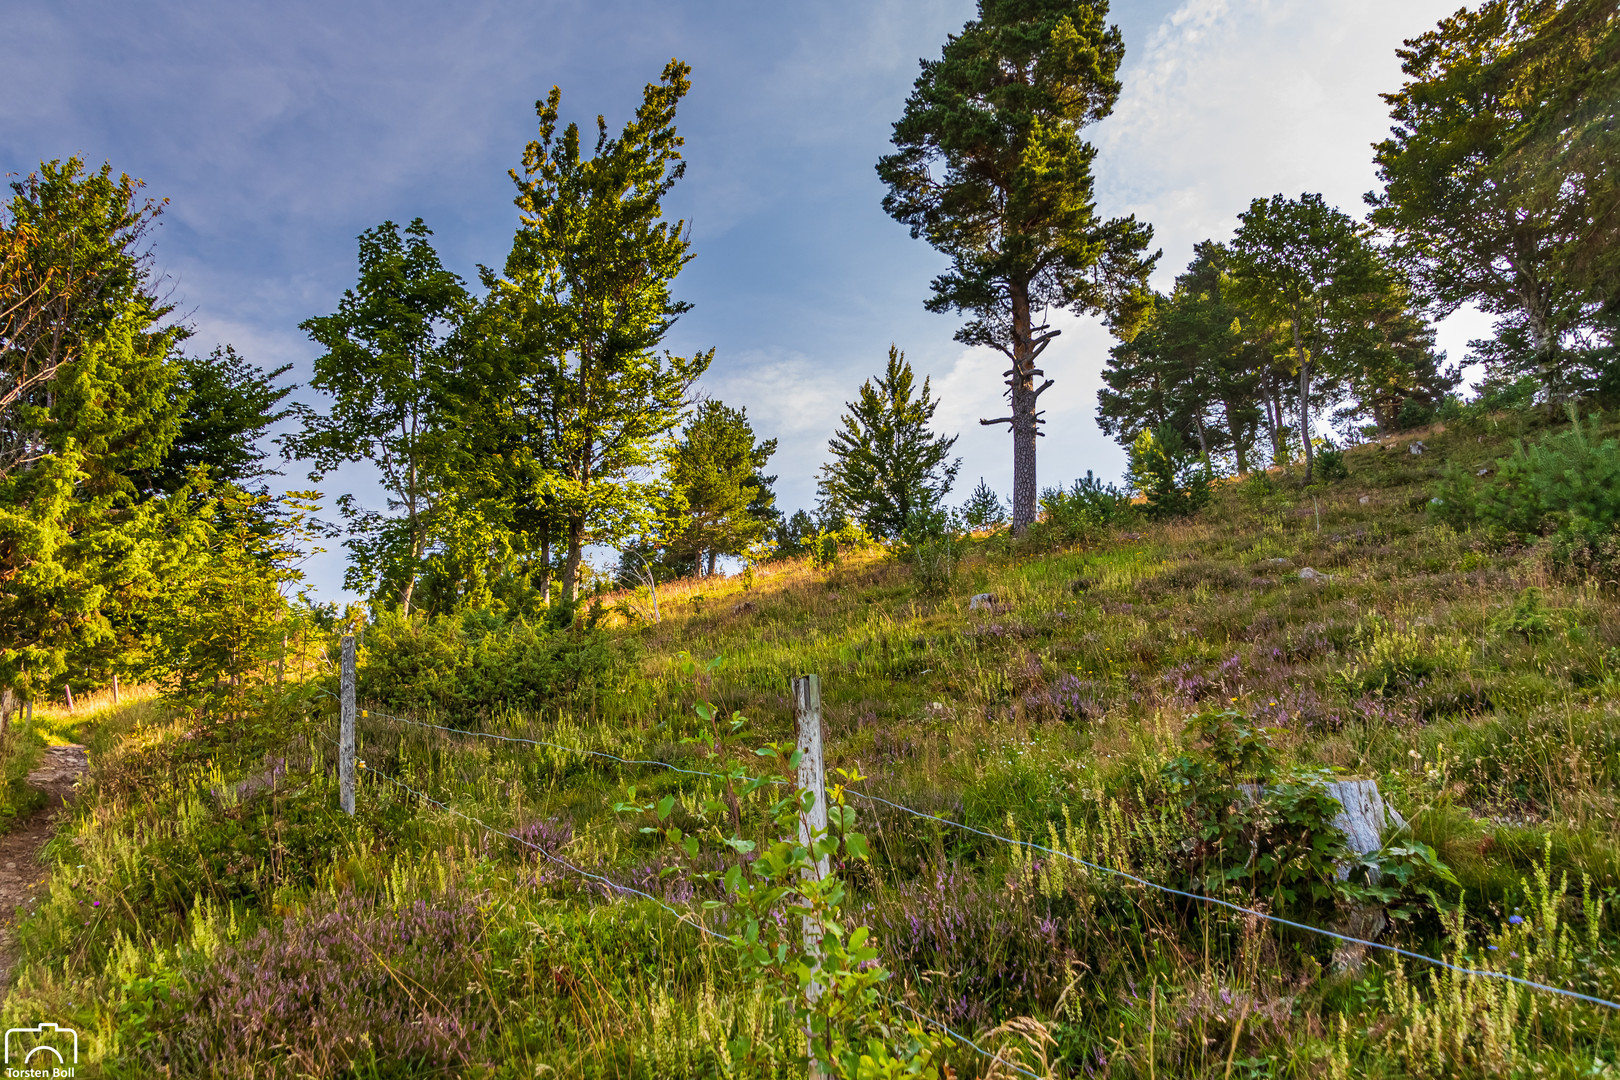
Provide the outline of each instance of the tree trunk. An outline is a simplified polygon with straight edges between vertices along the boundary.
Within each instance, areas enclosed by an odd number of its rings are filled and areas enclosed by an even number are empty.
[[[1227,424],[1227,428],[1231,436],[1233,444],[1236,466],[1239,475],[1246,475],[1248,471],[1246,448],[1243,433],[1239,431],[1236,419],[1236,412],[1230,402],[1223,400],[1222,405]]]
[[[1012,528],[1014,536],[1023,536],[1036,519],[1037,499],[1036,443],[1037,429],[1034,351],[1031,316],[1026,288],[1016,286],[1013,291],[1013,369],[1007,380],[1012,408],[1013,455]]]
[[[707,569],[706,576],[711,577],[715,575],[717,556],[718,553],[716,549],[711,547],[707,553]]]
[[[1298,318],[1292,320],[1295,351],[1300,367],[1299,379],[1300,409],[1300,428],[1306,468],[1305,481],[1308,485],[1312,479],[1314,457],[1311,442],[1309,393],[1310,389],[1310,362],[1302,345]]]
[[[403,610],[406,615],[410,615],[411,607],[412,597],[416,580],[416,576],[413,570],[401,595],[400,602]]]
[[[563,601],[571,603],[576,599],[583,542],[584,522],[582,518],[569,518],[567,528],[567,552],[561,585]]]
[[[541,589],[543,602],[549,606],[551,599],[552,569],[551,562],[551,524],[547,522],[541,526],[541,550],[542,568]]]
[[[1201,456],[1207,469],[1210,465],[1210,458],[1206,430],[1201,413],[1195,413],[1195,418],[1196,429],[1200,445]]]

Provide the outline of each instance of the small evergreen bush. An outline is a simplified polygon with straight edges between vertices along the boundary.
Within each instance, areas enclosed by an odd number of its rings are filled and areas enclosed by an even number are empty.
[[[1535,444],[1517,443],[1512,454],[1497,461],[1494,476],[1485,481],[1473,470],[1454,464],[1445,470],[1430,507],[1435,516],[1459,529],[1476,523],[1522,535],[1556,535],[1568,558],[1577,558],[1581,552],[1600,550],[1620,522],[1620,440],[1601,438],[1597,418],[1583,425],[1571,411],[1571,427],[1546,436]]]
[[[1084,477],[1075,481],[1068,489],[1053,487],[1043,491],[1040,498],[1041,517],[1030,530],[1030,542],[1037,547],[1054,547],[1093,541],[1106,531],[1123,523],[1134,514],[1130,492],[1113,484],[1100,482],[1089,469]]]
[[[1190,515],[1206,505],[1211,496],[1213,478],[1209,467],[1186,446],[1180,434],[1170,424],[1162,424],[1156,429],[1143,431],[1132,445],[1126,480],[1146,499],[1146,513],[1152,519],[1165,519]]]

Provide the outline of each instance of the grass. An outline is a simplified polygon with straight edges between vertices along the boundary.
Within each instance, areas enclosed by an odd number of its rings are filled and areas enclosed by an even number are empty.
[[[944,593],[921,590],[908,567],[873,550],[824,571],[794,562],[660,588],[658,624],[631,594],[605,597],[604,631],[622,658],[604,681],[531,710],[435,714],[436,721],[702,768],[690,704],[701,697],[747,716],[754,743],[793,737],[788,677],[821,674],[829,767],[860,770],[870,793],[1169,883],[1185,873],[1187,823],[1160,780],[1193,711],[1232,707],[1268,725],[1286,762],[1369,776],[1458,877],[1385,941],[1620,999],[1613,898],[1620,887],[1620,598],[1611,586],[1561,574],[1541,546],[1432,524],[1424,509],[1444,461],[1480,465],[1505,451],[1499,438],[1434,430],[1417,457],[1403,443],[1350,450],[1348,479],[1307,491],[1285,477],[1221,485],[1213,505],[1188,521],[1140,526],[1083,549],[1031,553],[994,536],[974,539]],[[774,1076],[803,1076],[791,1019],[737,975],[729,954],[650,902],[615,900],[522,845],[370,778],[352,820],[336,811],[332,706],[307,683],[289,687],[244,725],[208,728],[148,698],[86,715],[75,735],[93,746],[92,782],[55,842],[49,899],[21,925],[21,974],[4,1007],[8,1025],[46,1017],[85,1031],[93,1069],[110,1076],[603,1077],[726,1075],[739,1032],[779,1049]],[[870,924],[909,1004],[1048,1076],[1613,1076],[1620,1049],[1605,1009],[1377,959],[1340,971],[1331,942],[1162,894],[857,801],[874,859],[847,867],[857,917]],[[611,808],[629,786],[678,799],[675,820],[701,831],[714,780],[418,729],[368,715],[360,751],[369,766],[562,858],[685,908],[717,894]],[[959,1046],[950,1059],[958,1077],[987,1076],[985,1060]],[[1340,926],[1346,911],[1312,909],[1307,920]],[[695,684],[680,672],[684,653],[707,665]],[[997,604],[970,612],[968,597],[986,591]]]

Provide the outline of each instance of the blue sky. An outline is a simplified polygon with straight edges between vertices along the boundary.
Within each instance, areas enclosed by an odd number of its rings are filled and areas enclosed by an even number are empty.
[[[677,351],[717,347],[703,390],[746,408],[762,435],[780,438],[778,500],[788,510],[813,502],[814,477],[842,404],[896,343],[935,382],[943,428],[961,433],[962,497],[981,474],[1003,493],[1010,487],[1010,439],[975,422],[996,412],[999,359],[951,340],[958,321],[921,309],[940,258],[883,214],[874,168],[922,58],[974,13],[972,2],[823,1],[818,4],[578,2],[216,4],[8,0],[0,49],[0,172],[27,172],[41,160],[79,154],[146,180],[150,194],[170,198],[155,255],[202,351],[227,341],[265,368],[289,361],[301,377],[317,352],[296,328],[304,317],[329,312],[355,275],[355,235],[385,219],[425,218],[448,265],[472,281],[477,263],[500,265],[517,219],[507,174],[534,130],[533,101],[560,84],[565,116],[589,124],[601,112],[616,131],[671,55],[693,65],[693,89],[678,117],[690,166],[668,209],[691,221],[695,256],[676,288],[694,306],[669,341]],[[1369,146],[1388,126],[1377,92],[1398,86],[1397,46],[1456,7],[1458,0],[1143,0],[1114,5],[1128,48],[1116,113],[1090,132],[1100,151],[1098,200],[1105,214],[1134,213],[1156,226],[1164,287],[1205,237],[1225,237],[1251,197],[1314,190],[1356,215],[1374,180]],[[1042,361],[1058,384],[1043,398],[1050,420],[1039,460],[1042,484],[1121,471],[1124,454],[1093,423],[1098,375],[1111,340],[1093,320],[1072,318]],[[1465,311],[1440,328],[1454,360],[1489,324]],[[335,550],[309,566],[322,596],[338,599],[343,562]],[[324,491],[377,495],[367,466],[327,478]],[[295,464],[286,483],[305,484]]]

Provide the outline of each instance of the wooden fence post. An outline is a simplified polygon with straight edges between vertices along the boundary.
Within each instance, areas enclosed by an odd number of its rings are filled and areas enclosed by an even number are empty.
[[[118,674],[115,671],[112,675],[112,688],[114,705],[121,704],[120,687]]]
[[[800,813],[799,830],[800,842],[808,847],[817,835],[825,835],[828,827],[828,815],[825,789],[819,675],[809,674],[793,679],[797,744],[800,755],[797,776],[798,791],[811,791],[813,798],[809,811]],[[815,918],[804,916],[803,932],[806,954],[819,960],[822,929]],[[819,1080],[826,1075],[814,1053],[813,1041],[806,1032],[810,1059],[809,1080]],[[829,870],[829,860],[824,856],[812,867],[801,872],[805,878],[825,879]],[[808,999],[813,1003],[819,996],[822,987],[813,980],[807,990]]]
[[[339,756],[339,773],[342,810],[352,816],[355,812],[355,723],[356,715],[355,692],[355,639],[353,635],[345,635],[341,642],[341,714]]]

